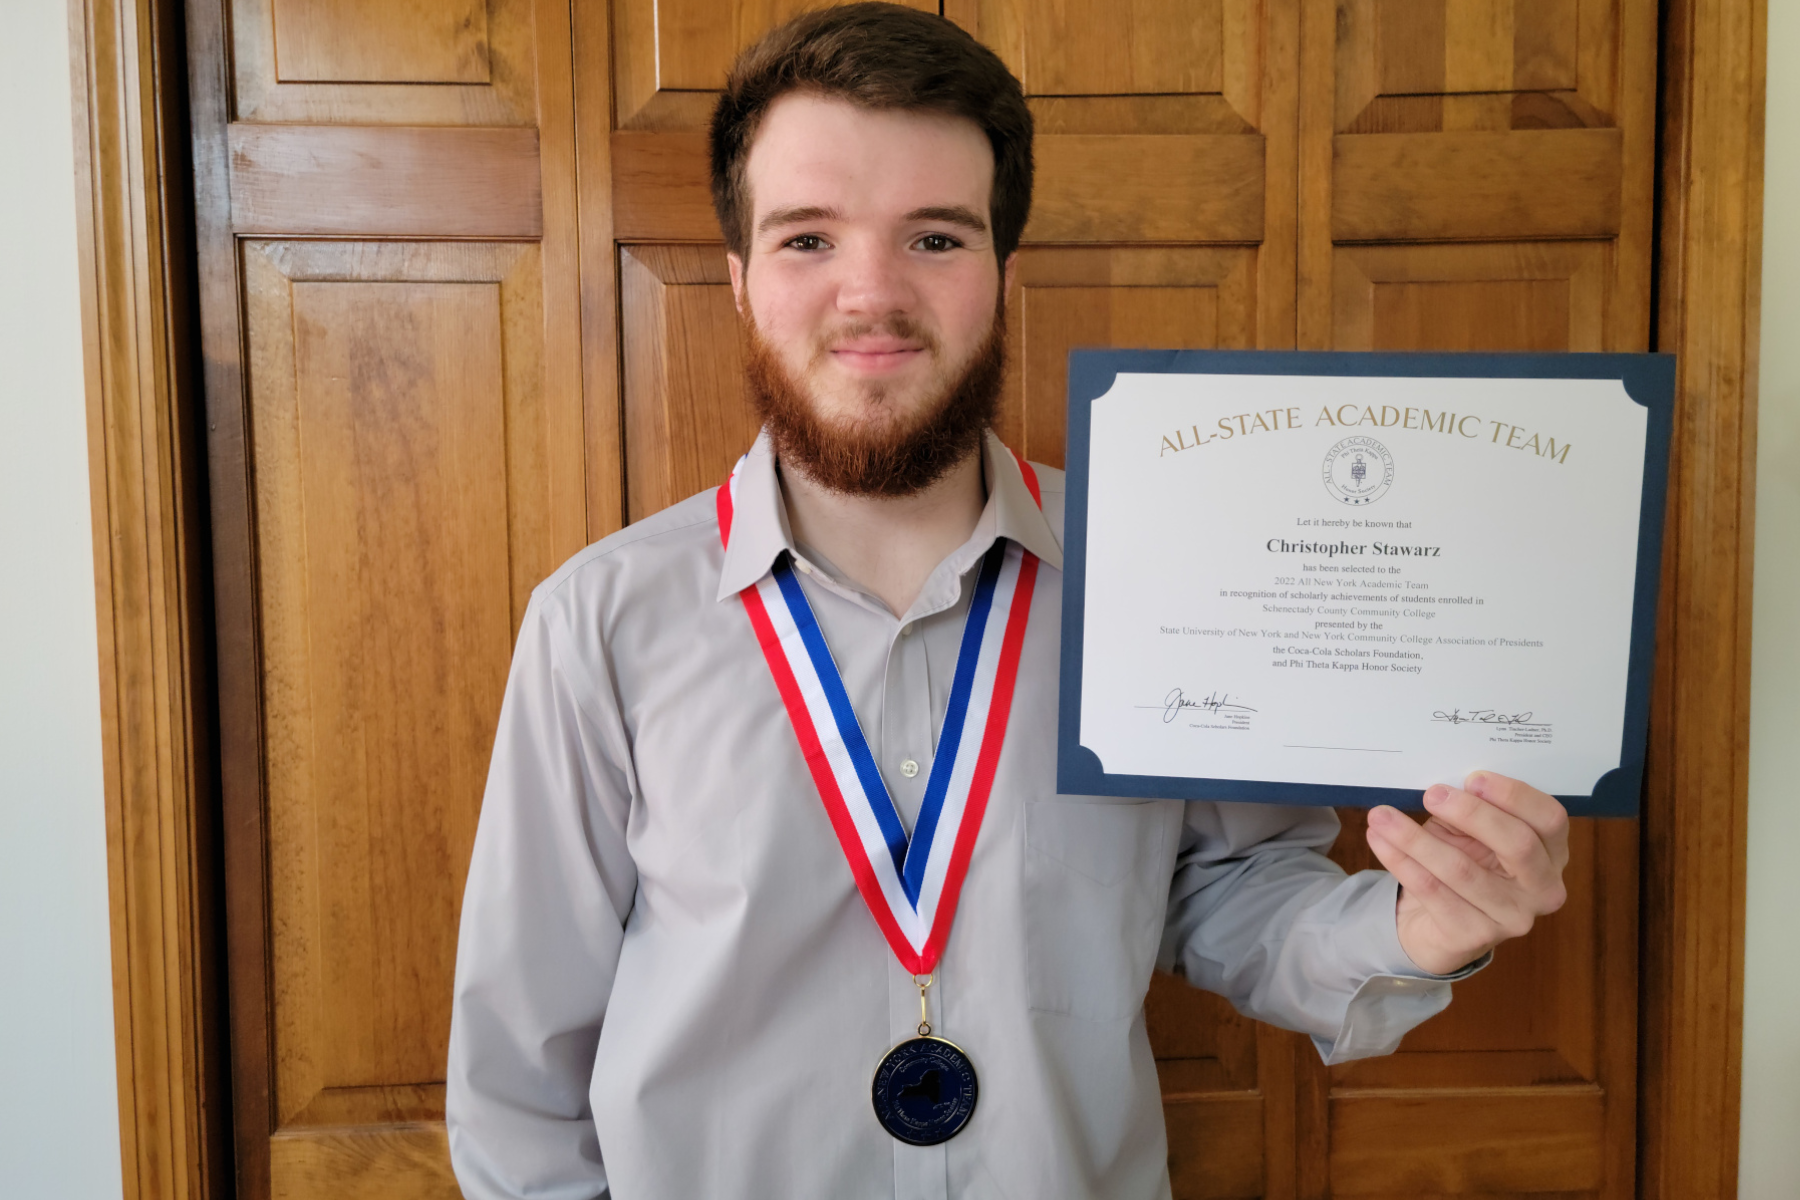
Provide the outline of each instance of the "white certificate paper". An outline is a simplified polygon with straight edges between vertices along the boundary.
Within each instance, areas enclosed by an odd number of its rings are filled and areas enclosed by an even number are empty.
[[[1431,783],[1459,784],[1472,769],[1498,770],[1596,811],[1635,811],[1647,688],[1663,473],[1646,465],[1667,450],[1666,414],[1628,393],[1623,369],[1570,378],[1569,362],[1668,365],[1653,356],[1179,355],[1182,370],[1132,370],[1145,356],[1093,351],[1120,369],[1072,371],[1072,379],[1111,376],[1101,394],[1081,401],[1082,446],[1071,446],[1072,503],[1080,504],[1079,602],[1068,605],[1080,630],[1064,649],[1079,655],[1075,697],[1064,684],[1064,767],[1076,789],[1330,803],[1412,802]],[[1497,362],[1512,372],[1534,365],[1535,377],[1487,375]]]

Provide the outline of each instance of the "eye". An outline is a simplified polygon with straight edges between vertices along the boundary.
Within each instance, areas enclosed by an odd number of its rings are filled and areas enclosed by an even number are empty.
[[[783,243],[784,247],[791,248],[805,252],[814,252],[825,248],[826,244],[823,238],[818,235],[810,234],[802,234],[791,238]]]
[[[931,233],[923,236],[914,243],[917,247],[930,253],[943,253],[961,246],[960,241],[948,235],[937,233]]]

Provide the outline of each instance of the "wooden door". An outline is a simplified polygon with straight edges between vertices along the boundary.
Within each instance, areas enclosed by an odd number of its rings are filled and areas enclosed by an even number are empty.
[[[1303,348],[1582,351],[1649,348],[1655,76],[1655,7],[1640,0],[1341,0],[1308,8],[1301,41],[1299,345]],[[1309,1061],[1303,1156],[1310,1180],[1333,1195],[1552,1194],[1624,1198],[1635,1194],[1637,821],[1576,820],[1572,832],[1567,905],[1521,942],[1501,948],[1491,969],[1457,988],[1452,1007],[1408,1037],[1397,1055],[1323,1070]],[[1362,840],[1362,814],[1347,812],[1336,854],[1347,867],[1377,866]]]
[[[221,644],[235,1123],[242,1194],[293,1198],[454,1196],[442,1129],[442,1073],[457,906],[511,639],[531,585],[582,544],[717,482],[751,438],[724,258],[706,184],[704,122],[734,52],[804,4],[783,0],[454,0],[189,0],[193,50],[218,66],[195,123],[230,148],[220,173],[198,179]],[[1641,0],[946,0],[940,10],[995,48],[1024,83],[1039,128],[1037,198],[1007,316],[1012,361],[1000,431],[1032,459],[1062,462],[1065,352],[1074,345],[1303,348],[1642,349],[1648,337],[1655,10]],[[1567,908],[1474,980],[1394,1057],[1325,1070],[1306,1040],[1241,1018],[1213,997],[1159,978],[1149,999],[1178,1197],[1631,1195],[1634,1182],[1636,823],[1579,822]],[[1366,866],[1357,812],[1347,812],[1340,861]]]
[[[197,176],[216,564],[221,580],[220,698],[226,796],[226,889],[235,1135],[240,1195],[292,1198],[455,1196],[442,1124],[444,1065],[458,908],[513,639],[533,585],[587,540],[585,436],[607,427],[584,414],[568,9],[526,0],[231,0],[228,6],[197,0],[187,9],[192,51],[217,67],[195,91],[196,131],[224,140],[226,173]]]

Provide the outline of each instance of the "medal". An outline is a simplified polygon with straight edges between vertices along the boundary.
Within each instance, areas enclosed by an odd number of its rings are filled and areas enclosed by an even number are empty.
[[[936,1145],[956,1135],[972,1115],[978,1096],[978,1081],[973,1065],[961,1048],[944,1039],[933,1036],[927,1009],[927,992],[933,977],[915,974],[914,980],[920,991],[920,1021],[916,1036],[897,1045],[882,1058],[872,1082],[872,1101],[878,1121],[895,1138],[919,1146]]]
[[[961,1131],[974,1109],[978,1088],[974,1066],[959,1046],[931,1034],[925,996],[948,938],[1003,744],[1038,565],[1037,558],[1013,542],[997,541],[984,557],[964,627],[952,688],[918,819],[909,839],[878,769],[814,614],[785,554],[764,578],[739,593],[859,892],[899,961],[914,977],[922,996],[919,1036],[892,1048],[880,1063],[871,1090],[877,1118],[891,1135],[914,1145],[934,1145]],[[728,545],[738,467],[716,494],[721,541]],[[1017,461],[1035,499],[1038,491],[1030,466]]]

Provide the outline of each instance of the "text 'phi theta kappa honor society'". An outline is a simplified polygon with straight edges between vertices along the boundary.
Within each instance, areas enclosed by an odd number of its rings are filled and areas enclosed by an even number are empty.
[[[1672,357],[1634,354],[1432,354],[1205,351],[1075,351],[1071,357],[1058,790],[1065,793],[1419,808],[1423,790],[1487,769],[1555,794],[1576,815],[1634,815],[1644,764],[1674,378]]]
[[[806,595],[785,553],[765,577],[739,594],[857,887],[895,955],[921,991],[918,1036],[904,1040],[882,1056],[871,1084],[875,1116],[892,1137],[914,1145],[936,1145],[956,1135],[972,1117],[979,1094],[974,1064],[960,1047],[932,1033],[927,994],[952,928],[958,897],[987,803],[1005,733],[1039,561],[1017,544],[998,540],[983,562],[967,615],[950,696],[921,808],[910,839],[886,788]],[[741,460],[716,496],[721,540],[728,546]],[[1030,467],[1018,463],[1035,498],[1038,490]]]

